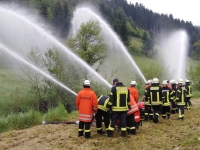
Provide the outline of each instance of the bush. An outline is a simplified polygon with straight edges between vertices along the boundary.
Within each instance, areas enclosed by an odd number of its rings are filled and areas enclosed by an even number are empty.
[[[47,113],[45,114],[43,119],[46,121],[61,121],[66,120],[67,116],[68,118],[68,113],[65,108],[63,104],[60,102],[58,105],[58,107],[49,109]]]
[[[17,114],[12,114],[7,117],[8,123],[9,128],[12,129],[23,129],[28,128],[32,126],[40,124],[42,119],[41,113],[33,110],[28,111],[30,112]]]

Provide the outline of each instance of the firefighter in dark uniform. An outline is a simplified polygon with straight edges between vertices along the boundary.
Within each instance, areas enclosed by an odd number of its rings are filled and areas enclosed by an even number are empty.
[[[173,97],[172,95],[171,109],[171,113],[174,114],[177,112],[176,98],[176,89],[177,89],[176,85],[176,81],[172,79],[170,82],[171,83],[172,91],[173,95],[172,93]]]
[[[181,79],[178,80],[178,85],[176,95],[176,99],[178,111],[178,115],[179,114],[177,119],[180,120],[184,120],[184,108],[185,104],[186,92],[187,92],[184,85],[183,84],[183,80]]]
[[[115,79],[114,78],[113,83],[115,83],[115,87],[114,85],[111,89],[110,96],[110,103],[112,103],[111,110],[112,108],[112,115],[110,124],[108,129],[108,133],[107,136],[109,137],[113,137],[113,133],[115,128],[116,120],[119,119],[120,119],[121,127],[121,135],[122,137],[126,137],[126,117],[128,109],[130,106],[130,93],[127,87],[123,85],[124,84],[117,79]]]
[[[150,99],[151,107],[152,105],[154,115],[153,117],[153,121],[154,123],[158,123],[160,121],[158,120],[160,113],[161,115],[162,105],[162,101],[164,97],[163,98],[162,89],[160,85],[159,87],[159,82],[158,78],[153,78],[152,84],[147,90],[147,95]]]
[[[103,120],[105,127],[106,131],[108,130],[109,122],[110,124],[108,111],[109,103],[108,105],[109,100],[109,96],[103,95],[101,95],[98,99],[98,107],[96,115],[95,113],[96,125],[97,133],[101,134],[103,133],[102,130],[102,118],[103,116]]]
[[[185,87],[187,91],[186,95],[185,104],[185,109],[189,110],[191,105],[191,101],[190,100],[192,96],[192,89],[190,83],[189,79],[188,81],[187,79],[185,82]]]
[[[169,86],[168,85],[167,81],[165,79],[162,84],[162,92],[164,97],[162,107],[162,118],[166,119],[170,119],[170,115],[171,113],[170,108],[171,110],[170,106],[171,108],[171,103],[174,98],[173,92]]]
[[[152,84],[152,80],[148,80],[146,84],[145,89],[144,95],[143,98],[143,102],[145,102],[145,110],[144,117],[144,121],[148,121],[148,119],[152,120],[153,118],[153,114],[151,106],[149,97],[145,95],[145,92],[146,94],[148,89],[151,85]]]

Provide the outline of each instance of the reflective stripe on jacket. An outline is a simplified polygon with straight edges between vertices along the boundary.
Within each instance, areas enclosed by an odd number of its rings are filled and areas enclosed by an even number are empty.
[[[148,91],[150,99],[151,106],[152,105],[161,105],[162,103],[162,99],[164,98],[162,92],[162,88],[158,85],[151,85],[149,89],[149,93]]]
[[[176,94],[177,92],[176,97],[177,106],[178,105],[185,105],[185,102],[186,90],[184,86],[178,86],[177,89]]]
[[[127,115],[133,114],[134,113],[139,110],[137,104],[131,94],[130,95],[130,107],[127,113]]]
[[[79,121],[87,122],[91,122],[92,120],[93,112],[97,110],[98,104],[97,97],[93,90],[92,90],[89,88],[83,88],[78,94],[76,98],[76,105],[79,112]]]
[[[105,96],[101,95],[98,99],[98,109],[100,109],[106,112],[108,111],[107,105],[109,101],[109,96]]]
[[[127,87],[123,85],[124,84],[120,82],[118,83],[114,86],[112,88],[110,94],[110,103],[112,103],[112,111],[127,111],[128,109],[128,105],[130,105],[130,93]]]

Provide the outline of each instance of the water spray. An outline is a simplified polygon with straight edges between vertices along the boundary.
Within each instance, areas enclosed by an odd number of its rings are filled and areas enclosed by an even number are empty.
[[[29,63],[29,62],[22,58],[17,54],[11,50],[9,50],[6,46],[2,46],[4,45],[0,43],[0,48],[1,48],[6,52],[12,56],[16,59],[19,60],[32,68],[46,77],[51,80],[55,83],[68,91],[76,96],[77,96],[77,93],[76,93],[69,88],[58,81],[48,74],[41,70],[35,66]]]
[[[125,54],[128,59],[137,71],[145,83],[146,83],[146,79],[139,68],[136,64],[135,62],[129,53],[124,45],[120,40],[118,36],[116,34],[111,28],[101,17],[90,10],[91,9],[85,8],[79,8],[74,12],[75,16],[74,14],[75,17],[77,13],[78,14],[82,14],[80,15],[84,14],[85,16],[86,12],[93,16],[94,17],[99,21],[101,25],[105,27],[108,31],[107,33],[106,31],[106,33],[111,35],[112,37],[116,42],[117,43],[119,44],[119,48],[121,51],[121,52]],[[75,20],[77,19],[74,17],[74,21]],[[74,23],[73,26],[75,26]]]
[[[110,88],[111,87],[113,86],[107,82],[109,81],[107,81],[99,74],[84,61],[75,54],[64,45],[51,35],[49,34],[44,30],[38,26],[37,26],[32,22],[28,20],[29,19],[24,16],[17,14],[16,13],[6,9],[2,8],[0,8],[0,11],[4,11],[13,15],[32,26],[35,29],[41,33],[45,36],[47,37],[54,43],[59,47],[66,53],[75,59],[87,69],[91,72]]]

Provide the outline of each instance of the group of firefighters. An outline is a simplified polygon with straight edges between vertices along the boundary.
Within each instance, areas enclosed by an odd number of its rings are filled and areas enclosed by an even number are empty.
[[[78,137],[85,136],[85,138],[91,138],[91,129],[90,131],[91,124],[94,119],[96,120],[96,129],[98,134],[103,134],[102,122],[104,122],[107,137],[112,137],[117,124],[121,131],[121,137],[126,137],[126,133],[135,135],[138,125],[137,118],[141,119],[140,118],[140,111],[138,107],[139,93],[135,86],[137,85],[136,81],[131,81],[130,85],[131,86],[127,87],[121,82],[117,79],[114,79],[112,88],[109,95],[102,95],[97,97],[94,91],[90,87],[90,80],[85,80],[83,84],[83,88],[78,94],[76,98],[76,106],[78,110],[79,120],[78,133]],[[159,122],[158,118],[161,113],[164,119],[170,119],[170,113],[178,113],[178,119],[183,121],[184,117],[184,109],[190,109],[191,104],[190,99],[192,96],[192,91],[189,79],[184,82],[182,79],[178,79],[178,83],[174,80],[169,81],[165,79],[160,87],[158,78],[153,78],[152,80],[148,80],[146,84],[144,95],[142,100],[145,105],[144,121],[152,120],[155,124]]]

